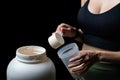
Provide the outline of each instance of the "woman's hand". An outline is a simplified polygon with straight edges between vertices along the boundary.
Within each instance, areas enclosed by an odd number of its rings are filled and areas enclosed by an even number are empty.
[[[62,35],[65,37],[71,37],[71,38],[75,36],[76,34],[77,29],[76,28],[64,23],[62,23],[59,25],[58,26],[55,32],[62,32]]]
[[[69,69],[70,69],[70,72],[75,73],[76,75],[81,75],[84,74],[91,67],[91,65],[98,61],[98,58],[99,56],[97,51],[91,51],[91,50],[82,50],[80,51],[80,55],[77,56],[70,59],[70,62],[76,62],[76,63],[72,63],[68,65]],[[76,61],[77,61],[77,62]]]

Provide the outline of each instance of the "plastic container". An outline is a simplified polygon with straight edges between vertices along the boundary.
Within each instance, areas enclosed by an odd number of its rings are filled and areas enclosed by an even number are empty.
[[[59,57],[62,61],[70,73],[73,78],[75,78],[75,80],[83,80],[85,79],[81,76],[78,76],[74,74],[71,72],[70,71],[68,68],[69,63],[70,65],[69,59],[73,57],[78,55],[79,53],[79,48],[77,44],[75,43],[70,43],[66,45],[59,49],[57,53]],[[77,62],[77,61],[76,60],[76,62]]]
[[[16,50],[16,54],[15,58],[12,59],[8,65],[7,70],[7,80],[56,80],[56,72],[54,64],[50,58],[48,57],[47,57],[46,53],[46,49],[40,46],[25,46],[21,47]]]

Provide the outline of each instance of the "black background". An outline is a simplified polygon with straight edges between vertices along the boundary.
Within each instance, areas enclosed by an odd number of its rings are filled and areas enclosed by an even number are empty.
[[[51,48],[48,43],[47,39],[60,23],[64,22],[74,26],[77,26],[77,14],[80,4],[80,0],[50,0],[49,2],[40,0],[41,1],[23,1],[3,2],[3,6],[2,7],[3,11],[1,12],[2,14],[2,22],[0,34],[1,36],[1,42],[0,40],[1,48],[1,60],[0,69],[1,80],[6,80],[6,72],[8,64],[15,56],[16,50],[19,47],[26,45],[35,45],[42,46],[46,48],[48,57],[53,61],[56,67],[56,80],[73,80],[69,73],[61,61],[58,57],[56,53],[57,50]],[[68,40],[68,43],[72,41],[73,40]]]

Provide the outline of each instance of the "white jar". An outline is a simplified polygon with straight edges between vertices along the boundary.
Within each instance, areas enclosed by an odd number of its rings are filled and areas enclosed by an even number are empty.
[[[47,57],[46,53],[46,49],[40,46],[34,46],[30,45],[32,46],[23,46],[17,49],[16,52],[16,57],[12,59],[8,65],[7,70],[7,80],[56,80],[56,73],[55,66],[51,59],[48,57]]]

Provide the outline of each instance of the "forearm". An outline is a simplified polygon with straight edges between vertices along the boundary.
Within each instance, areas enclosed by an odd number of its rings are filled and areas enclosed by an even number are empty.
[[[108,51],[102,51],[98,52],[99,55],[99,57],[98,57],[100,61],[107,61],[111,62],[120,63],[120,51],[116,52]]]

